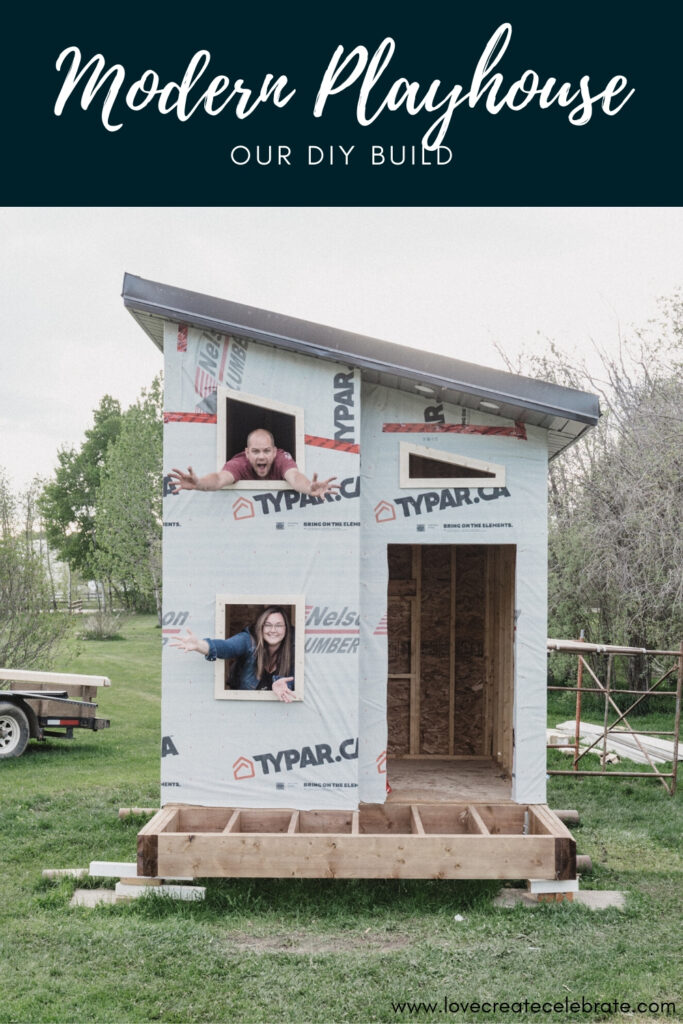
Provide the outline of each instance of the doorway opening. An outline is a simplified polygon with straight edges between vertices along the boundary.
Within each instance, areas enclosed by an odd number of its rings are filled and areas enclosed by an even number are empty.
[[[439,545],[399,544],[388,546],[388,670],[387,703],[390,799],[510,799],[513,741],[515,545]]]

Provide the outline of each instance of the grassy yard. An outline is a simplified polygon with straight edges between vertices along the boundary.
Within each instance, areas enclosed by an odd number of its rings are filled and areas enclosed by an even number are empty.
[[[181,904],[157,898],[93,910],[68,908],[75,881],[52,883],[41,879],[43,867],[86,866],[93,859],[134,860],[139,820],[118,820],[118,807],[159,804],[159,631],[150,617],[130,620],[121,640],[81,642],[78,652],[70,648],[57,668],[110,675],[113,687],[101,693],[99,714],[112,720],[111,730],[32,745],[21,759],[2,763],[0,949],[5,994],[0,1022],[133,1022],[158,1021],[303,1022],[439,1020],[652,1021],[680,1019],[683,1002],[680,985],[683,856],[681,849],[683,798],[668,798],[660,784],[649,780],[550,779],[549,806],[579,808],[582,824],[574,830],[580,852],[591,854],[595,870],[583,887],[627,890],[627,909],[596,912],[572,904],[505,910],[492,907],[496,883],[360,881],[209,880],[204,903]],[[490,1013],[456,1009],[455,1003],[488,1000],[564,1002],[640,1003],[677,1002],[676,1015],[651,1009]],[[408,1009],[406,1001],[438,1004],[434,1011]],[[552,754],[559,768],[567,763],[561,755]]]

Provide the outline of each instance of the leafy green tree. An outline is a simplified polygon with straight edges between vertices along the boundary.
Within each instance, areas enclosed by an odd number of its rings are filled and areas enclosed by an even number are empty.
[[[122,416],[119,402],[106,394],[94,412],[94,424],[85,434],[85,440],[78,451],[72,448],[59,450],[55,478],[44,487],[39,503],[48,544],[71,568],[78,571],[86,578],[98,578],[97,573],[95,530],[95,505],[107,448],[118,436],[121,429]]]
[[[97,563],[102,571],[127,593],[132,593],[138,606],[141,598],[151,600],[161,621],[162,478],[162,378],[156,377],[148,391],[144,391],[139,401],[123,414],[119,436],[108,447],[96,500],[95,533],[97,548]]]
[[[45,560],[41,552],[35,531],[35,502],[38,484],[34,484],[19,500],[14,496],[4,471],[0,470],[0,666],[21,669],[37,665],[42,669],[49,668],[52,653],[56,644],[64,635],[68,627],[68,616],[52,611],[54,595]]]

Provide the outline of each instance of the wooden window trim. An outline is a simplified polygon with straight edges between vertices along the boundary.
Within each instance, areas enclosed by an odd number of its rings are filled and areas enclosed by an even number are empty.
[[[227,452],[227,399],[259,408],[270,410],[293,417],[295,422],[295,451],[293,455],[300,471],[305,474],[305,450],[304,411],[302,407],[290,405],[274,399],[234,390],[225,386],[217,388],[217,458],[216,467],[218,472],[236,452]],[[242,480],[230,485],[229,490],[292,490],[291,486],[286,481],[270,480]],[[275,441],[277,447],[278,441],[276,436]]]
[[[271,594],[221,594],[216,596],[216,637],[225,639],[225,608],[230,605],[279,605],[283,607],[295,607],[295,627],[298,631],[295,652],[294,667],[295,689],[292,693],[295,702],[302,702],[304,698],[304,657],[305,635],[305,598],[302,594],[292,595]],[[214,696],[216,700],[250,700],[275,702],[287,706],[270,691],[225,690],[225,659],[216,659],[214,671]]]
[[[399,454],[399,486],[404,489],[437,489],[445,487],[506,487],[506,470],[505,466],[456,453],[400,441]],[[414,479],[410,477],[409,463],[411,454],[419,456],[455,466],[459,465],[493,475],[480,479],[473,477],[442,477]]]

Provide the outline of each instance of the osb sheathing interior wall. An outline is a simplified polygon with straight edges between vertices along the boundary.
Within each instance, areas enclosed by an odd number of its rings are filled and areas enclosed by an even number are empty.
[[[394,756],[492,756],[509,770],[512,763],[512,651],[514,616],[514,547],[473,545],[389,545],[388,685],[387,706],[389,740],[388,753]]]

